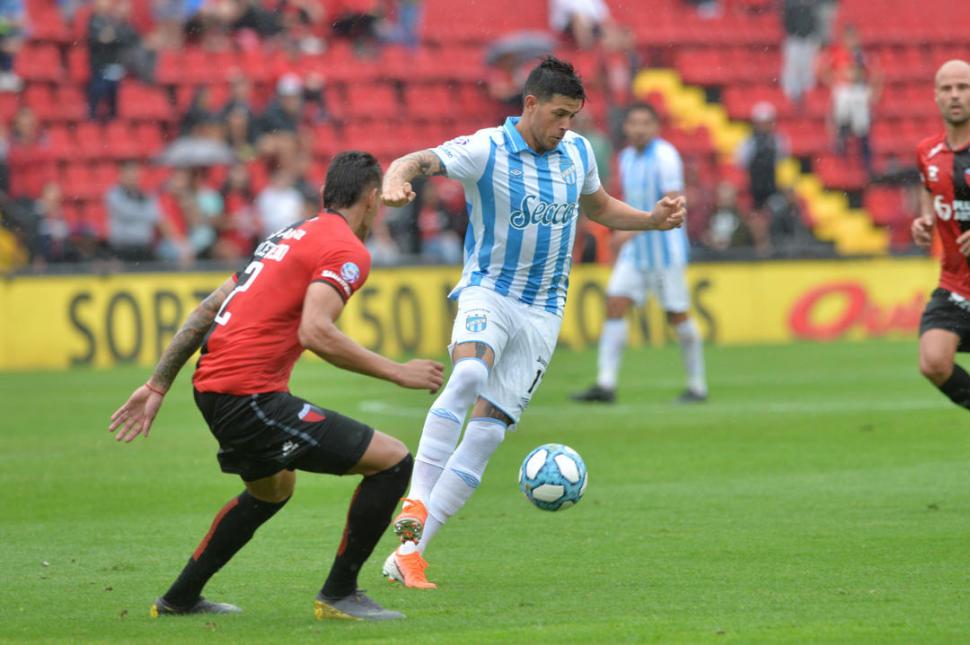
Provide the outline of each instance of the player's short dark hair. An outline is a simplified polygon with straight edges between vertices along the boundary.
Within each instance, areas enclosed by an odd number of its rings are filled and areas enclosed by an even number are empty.
[[[587,98],[582,80],[576,73],[575,69],[570,63],[548,55],[530,73],[524,85],[523,96],[533,95],[541,101],[547,101],[557,94],[585,102]]]
[[[328,169],[322,193],[323,207],[333,209],[350,207],[358,201],[367,189],[374,185],[380,185],[382,177],[381,168],[376,158],[369,153],[358,151],[344,151],[335,156]]]
[[[627,106],[624,113],[624,120],[634,112],[639,111],[646,111],[651,115],[653,119],[659,122],[660,120],[659,114],[655,107],[651,104],[643,101],[635,101]]]

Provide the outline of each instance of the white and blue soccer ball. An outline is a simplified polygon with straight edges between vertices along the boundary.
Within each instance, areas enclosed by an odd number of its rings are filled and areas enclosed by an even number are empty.
[[[579,502],[585,492],[588,482],[588,475],[584,461],[576,451],[562,444],[544,444],[531,451],[523,461],[519,474],[519,483],[520,489],[531,503],[542,510],[556,511],[571,507]]]

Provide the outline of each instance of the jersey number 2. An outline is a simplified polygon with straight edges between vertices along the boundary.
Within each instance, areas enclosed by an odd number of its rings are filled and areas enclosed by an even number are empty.
[[[237,294],[246,291],[252,284],[263,268],[263,264],[259,261],[253,261],[245,268],[238,284],[229,295],[223,303],[218,313],[214,319],[214,322],[220,325],[226,325],[230,319],[232,314],[227,309],[230,302]]]

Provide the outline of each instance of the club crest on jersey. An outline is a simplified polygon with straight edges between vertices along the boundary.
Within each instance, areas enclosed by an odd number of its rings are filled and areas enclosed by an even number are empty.
[[[474,333],[482,332],[487,328],[487,318],[485,314],[471,314],[466,317],[465,327],[467,331]]]
[[[561,170],[561,176],[564,182],[568,185],[575,185],[577,180],[577,173],[575,165],[567,161],[568,165],[564,166]]]
[[[519,208],[510,214],[510,223],[514,228],[522,230],[531,225],[565,225],[571,222],[576,216],[578,212],[577,203],[573,202],[549,203],[544,201],[535,194],[527,194],[522,198]]]
[[[360,276],[360,269],[354,262],[347,262],[342,265],[340,271],[341,277],[348,282],[352,284],[356,282]]]
[[[303,407],[298,415],[299,419],[307,423],[313,423],[322,421],[326,418],[321,409],[315,407],[310,404],[306,403]]]
[[[933,182],[938,181],[939,177],[939,170],[938,166],[934,165],[930,165],[927,167],[928,177],[928,181]]]

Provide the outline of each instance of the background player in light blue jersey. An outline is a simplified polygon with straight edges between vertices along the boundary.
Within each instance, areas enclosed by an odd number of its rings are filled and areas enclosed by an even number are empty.
[[[549,57],[530,72],[525,86],[523,116],[507,119],[503,125],[458,138],[433,149],[412,153],[394,161],[385,176],[382,199],[390,206],[402,206],[414,198],[411,179],[443,173],[463,183],[469,219],[463,275],[451,295],[459,304],[450,346],[453,369],[446,386],[427,415],[419,445],[409,494],[394,527],[404,543],[385,561],[384,574],[410,587],[433,588],[425,576],[424,548],[446,520],[459,510],[481,481],[488,460],[511,427],[518,423],[547,368],[557,341],[566,294],[577,218],[580,208],[593,220],[621,230],[671,229],[683,225],[684,198],[663,198],[651,212],[634,208],[608,195],[601,186],[590,143],[568,127],[585,102],[585,90],[570,64]],[[461,429],[470,407],[472,413],[460,445]]]
[[[607,287],[607,314],[599,344],[597,384],[572,396],[574,400],[589,402],[614,402],[619,369],[628,334],[627,313],[634,302],[641,305],[650,291],[655,295],[666,313],[667,322],[675,331],[681,347],[687,378],[687,387],[678,400],[685,403],[706,401],[707,393],[702,341],[698,328],[688,314],[690,302],[686,278],[689,244],[685,229],[616,233],[614,241],[621,247]],[[660,122],[654,107],[645,103],[635,103],[628,108],[623,127],[629,145],[619,154],[619,167],[624,199],[633,206],[642,207],[652,204],[662,197],[681,198],[684,190],[683,165],[677,150],[667,141],[659,137]]]

